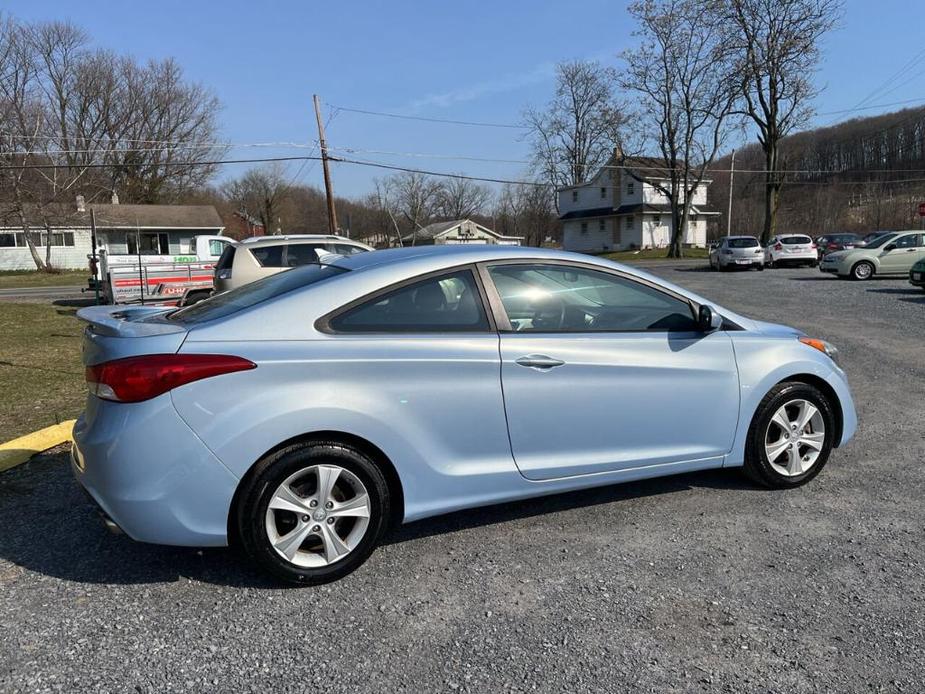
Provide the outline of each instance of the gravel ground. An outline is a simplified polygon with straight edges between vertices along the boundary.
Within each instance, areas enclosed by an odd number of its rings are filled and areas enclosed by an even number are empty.
[[[230,551],[163,548],[134,543],[104,532],[68,474],[63,452],[51,453],[0,477],[0,691],[311,691],[337,692],[524,691],[760,691],[789,692],[922,691],[925,687],[925,569],[924,430],[925,294],[902,281],[841,282],[809,269],[719,274],[682,267],[665,267],[657,272],[752,317],[794,325],[838,344],[855,393],[862,427],[852,444],[835,452],[826,470],[810,485],[788,492],[759,491],[733,471],[699,473],[462,513],[405,526],[357,572],[338,583],[314,589],[283,589],[269,583]]]

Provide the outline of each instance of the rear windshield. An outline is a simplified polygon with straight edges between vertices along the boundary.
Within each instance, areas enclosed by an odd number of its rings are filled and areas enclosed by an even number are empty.
[[[759,244],[756,238],[733,238],[727,240],[727,246],[731,248],[748,248],[757,247]]]
[[[228,244],[222,252],[215,266],[217,270],[229,269],[232,267],[235,254],[235,246]]]
[[[780,241],[784,244],[793,245],[804,244],[808,244],[812,243],[811,239],[807,236],[790,236],[786,237],[781,237]]]
[[[214,296],[210,298],[168,314],[169,320],[187,324],[202,323],[227,316],[286,293],[317,283],[348,271],[334,265],[306,265],[266,277]]]

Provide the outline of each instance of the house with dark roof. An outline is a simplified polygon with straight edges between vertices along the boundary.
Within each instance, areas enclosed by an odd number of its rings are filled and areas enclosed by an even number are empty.
[[[663,190],[670,183],[664,160],[650,157],[626,157],[616,150],[608,163],[590,179],[582,184],[560,188],[558,192],[559,211],[563,229],[563,246],[565,250],[587,252],[666,247],[670,244],[672,233],[671,207]],[[684,246],[706,247],[707,219],[719,213],[708,207],[707,190],[711,180],[704,179],[693,195],[690,220],[682,238]]]
[[[461,219],[430,224],[402,237],[402,244],[406,246],[415,245],[472,244],[507,245],[521,245],[524,237],[502,235],[469,219]]]
[[[152,205],[118,204],[118,199],[113,195],[113,204],[85,204],[79,195],[75,204],[56,203],[40,206],[26,206],[26,219],[41,256],[45,257],[47,244],[51,244],[51,264],[58,269],[80,269],[88,267],[88,258],[92,252],[91,209],[95,216],[97,250],[112,254],[179,256],[195,253],[194,237],[198,235],[221,235],[225,225],[212,205]],[[34,269],[18,210],[10,205],[0,206],[0,270]]]

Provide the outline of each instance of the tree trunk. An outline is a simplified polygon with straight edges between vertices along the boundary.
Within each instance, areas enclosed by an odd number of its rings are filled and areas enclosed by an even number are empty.
[[[17,179],[13,177],[12,189],[13,188],[16,205],[16,211],[23,231],[23,235],[32,258],[38,270],[45,270],[47,269],[41,257],[38,252],[33,239],[31,229],[26,217],[21,194]]]
[[[776,224],[776,218],[779,202],[780,183],[777,170],[778,159],[776,142],[770,141],[765,145],[766,167],[765,205],[764,216],[764,225],[761,237],[761,245],[766,245],[775,232]]]
[[[44,262],[45,266],[45,271],[52,271],[53,267],[51,261],[52,232],[47,218],[43,217],[43,222],[46,234],[45,241],[45,258]]]

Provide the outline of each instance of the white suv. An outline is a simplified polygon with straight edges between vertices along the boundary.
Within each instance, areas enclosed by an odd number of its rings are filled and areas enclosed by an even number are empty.
[[[289,235],[255,237],[227,246],[215,266],[213,275],[214,293],[220,293],[293,267],[319,262],[321,257],[328,254],[345,256],[375,250],[368,245],[339,236],[329,235]]]

